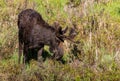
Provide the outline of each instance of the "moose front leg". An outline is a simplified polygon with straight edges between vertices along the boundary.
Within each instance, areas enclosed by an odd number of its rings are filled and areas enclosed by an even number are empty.
[[[42,56],[44,49],[44,47],[41,47],[38,52],[38,56],[37,59],[38,61],[42,61],[43,59],[42,60]]]

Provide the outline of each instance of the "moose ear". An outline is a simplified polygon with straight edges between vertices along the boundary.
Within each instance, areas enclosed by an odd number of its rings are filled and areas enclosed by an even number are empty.
[[[59,34],[63,34],[62,29],[62,27],[60,25],[57,30],[58,30]]]
[[[65,28],[61,30],[64,35],[66,32],[67,32],[68,28],[67,26],[66,28]]]

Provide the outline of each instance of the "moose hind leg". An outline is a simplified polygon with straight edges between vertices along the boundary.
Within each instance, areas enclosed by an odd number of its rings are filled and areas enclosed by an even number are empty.
[[[21,57],[23,52],[23,45],[20,41],[19,43],[19,51],[18,56],[19,54],[18,58],[18,62],[20,65],[21,61]]]
[[[19,65],[21,61],[21,57],[23,53],[23,45],[22,34],[20,30],[19,31],[18,35],[19,41],[19,50],[18,57],[19,55],[18,60]]]
[[[29,63],[30,60],[29,55],[29,51],[27,46],[24,46],[23,55],[23,62],[24,64]]]

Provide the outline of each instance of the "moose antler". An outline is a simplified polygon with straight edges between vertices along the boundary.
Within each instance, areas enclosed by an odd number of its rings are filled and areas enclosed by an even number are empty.
[[[64,42],[65,39],[77,44],[81,42],[78,41],[74,41],[73,38],[72,40],[70,36],[61,35],[60,34],[57,38],[62,41]]]

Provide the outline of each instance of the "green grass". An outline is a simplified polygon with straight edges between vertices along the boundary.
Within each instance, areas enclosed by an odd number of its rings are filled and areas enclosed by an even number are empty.
[[[120,2],[119,0],[113,0],[105,4],[98,4],[100,5],[96,4],[95,7],[95,13],[96,11],[99,12],[105,11],[103,12],[108,15],[109,17],[110,15],[110,18],[116,22],[119,22],[120,20],[120,4],[119,6]]]
[[[98,3],[93,3],[93,6],[94,9],[89,9],[92,7],[86,7],[87,11],[88,11],[87,16],[82,13],[84,10],[84,4],[78,1],[78,0],[74,2],[70,2],[69,0],[36,0],[30,0],[27,2],[27,6],[25,8],[25,0],[15,0],[12,2],[10,1],[6,2],[2,0],[0,2],[0,55],[0,81],[119,81],[120,79],[120,55],[119,57],[120,51],[120,1],[118,0],[111,0],[108,2],[104,3],[105,0],[102,1]],[[20,11],[26,8],[33,8],[39,12],[42,16],[46,22],[48,22],[51,26],[55,21],[59,22],[61,26],[66,27],[64,26],[73,27],[73,24],[75,24],[78,32],[80,33],[75,37],[75,41],[79,41],[81,43],[77,44],[73,44],[72,42],[68,41],[65,47],[68,47],[68,50],[65,50],[65,53],[63,59],[65,61],[65,65],[57,61],[53,60],[48,57],[44,62],[37,62],[33,60],[28,65],[18,64],[18,41],[17,34],[18,30],[17,25],[17,16]],[[69,12],[64,10],[64,7],[69,4],[67,3],[75,5],[74,6],[76,7],[70,9],[76,9],[81,16],[77,15],[76,16],[74,11],[71,15]],[[50,48],[46,45],[45,48],[46,52],[44,54],[52,55],[48,49]],[[88,4],[86,0],[86,5],[91,6],[92,6]]]
[[[55,20],[60,21],[61,20],[62,23],[62,20],[66,19],[67,17],[67,13],[66,13],[63,11],[64,7],[67,2],[67,0],[44,0],[46,1],[39,0],[41,1],[36,0],[36,2],[38,6],[36,8],[37,11],[41,13],[43,18],[51,24],[52,23],[54,22],[52,21],[57,21]],[[62,19],[61,18],[61,17],[64,18],[64,19]]]

